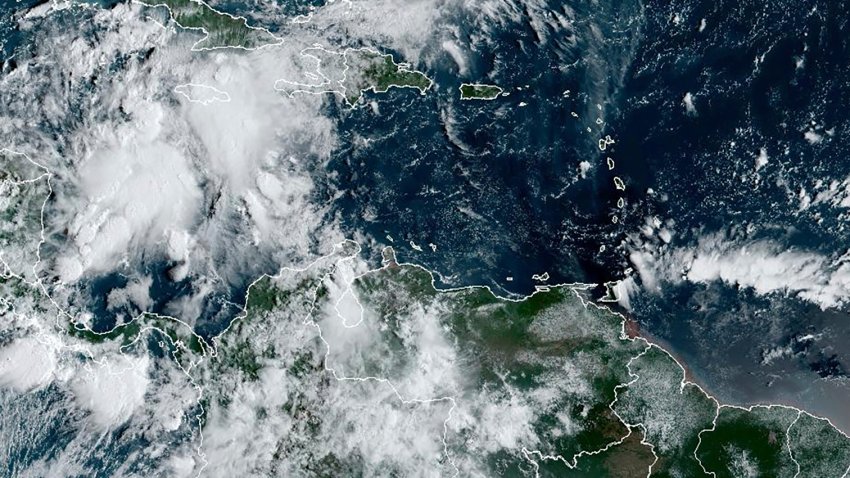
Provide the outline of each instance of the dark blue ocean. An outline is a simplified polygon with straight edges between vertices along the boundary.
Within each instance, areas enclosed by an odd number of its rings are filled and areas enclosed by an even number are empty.
[[[368,231],[385,245],[389,235],[403,259],[423,264],[446,276],[444,286],[487,283],[506,293],[529,293],[538,282],[531,275],[549,273],[549,283],[581,281],[599,283],[623,278],[632,265],[627,258],[642,225],[652,216],[671,221],[676,232],[669,247],[690,247],[707,234],[722,234],[741,242],[768,240],[785,247],[836,257],[848,249],[848,232],[835,210],[799,211],[798,188],[850,176],[850,24],[850,2],[690,1],[666,2],[570,2],[576,22],[541,32],[532,28],[528,12],[503,22],[474,54],[468,72],[462,76],[448,54],[434,49],[436,91],[424,99],[410,90],[382,96],[378,115],[368,108],[338,113],[342,146],[329,167],[336,175],[329,190],[345,192],[337,212],[349,231]],[[736,403],[779,401],[829,415],[850,431],[850,417],[841,405],[850,394],[846,376],[850,352],[850,318],[845,310],[826,310],[781,293],[764,296],[719,282],[711,284],[665,284],[659,293],[637,292],[629,312],[646,335],[670,346],[702,383],[721,399]],[[492,102],[459,101],[456,88],[461,81],[479,81],[504,86],[511,95]],[[480,35],[480,25],[471,17],[456,41],[467,45]],[[764,351],[786,347],[796,350],[778,362],[763,364]],[[577,179],[582,160],[592,165],[585,179]],[[770,161],[759,169],[754,164],[763,148]],[[374,140],[367,149],[354,142],[361,134]],[[825,139],[814,144],[803,135],[809,129]],[[615,142],[601,151],[597,140],[609,135]],[[624,181],[625,192],[614,187],[615,175]],[[564,11],[563,3],[551,1],[550,10]],[[799,345],[799,337],[820,337]]]
[[[526,294],[541,282],[531,276],[548,273],[548,283],[615,281],[630,275],[629,252],[641,246],[641,228],[651,216],[670,223],[675,233],[668,247],[690,248],[706,235],[719,234],[742,243],[762,240],[835,258],[848,250],[848,232],[839,213],[820,204],[802,212],[795,196],[818,181],[842,180],[850,175],[850,1],[802,0],[782,2],[689,0],[685,1],[552,1],[538,8],[517,8],[495,24],[466,9],[453,11],[454,43],[470,46],[465,72],[441,46],[442,35],[424,47],[419,67],[436,81],[428,96],[401,89],[375,96],[378,112],[369,107],[348,110],[329,100],[326,113],[337,121],[338,146],[329,163],[315,169],[316,202],[334,202],[328,221],[339,221],[350,237],[363,232],[377,242],[365,251],[377,265],[381,246],[393,244],[402,260],[423,264],[440,274],[446,287],[485,283],[506,294]],[[850,432],[850,416],[847,411],[850,319],[844,309],[826,310],[787,294],[756,295],[751,289],[716,282],[711,284],[667,283],[651,294],[639,288],[626,312],[639,323],[642,333],[669,346],[687,365],[695,378],[723,400],[736,403],[780,401],[828,415]],[[261,272],[275,272],[272,264],[258,264],[207,304],[199,329],[212,336],[236,314],[248,284]],[[187,292],[190,285],[166,280],[167,262],[149,257],[137,266],[155,279],[157,309]],[[496,83],[511,95],[487,102],[459,100],[458,87],[462,82]],[[86,284],[96,307],[104,308],[107,293],[127,280],[111,274]],[[13,22],[4,14],[0,26],[5,63],[20,39]],[[229,12],[263,19],[252,3],[212,2]],[[281,3],[287,15],[306,14],[315,2]],[[765,363],[765,352],[784,348],[791,351],[778,361]],[[770,158],[761,168],[754,165],[762,148]],[[821,140],[808,140],[804,132],[814,132]],[[21,6],[5,2],[2,10]],[[611,138],[602,151],[599,140]]]

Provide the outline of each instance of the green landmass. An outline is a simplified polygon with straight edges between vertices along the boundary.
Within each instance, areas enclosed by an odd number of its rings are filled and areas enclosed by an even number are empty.
[[[394,87],[405,87],[416,88],[422,91],[427,90],[431,84],[431,80],[421,73],[416,71],[412,71],[399,65],[393,61],[392,55],[374,55],[366,52],[365,56],[372,60],[372,64],[363,71],[363,77],[367,81],[370,88],[377,92],[385,92]]]
[[[799,417],[789,429],[789,446],[792,455],[799,466],[799,473],[796,478],[837,477],[845,476],[850,467],[850,439],[841,433],[826,420],[801,412]]]
[[[207,35],[193,46],[195,50],[232,47],[251,49],[267,45],[277,44],[281,41],[265,29],[249,27],[246,19],[236,17],[217,11],[205,3],[195,0],[138,0],[144,4],[150,6],[164,6],[168,7],[172,19],[182,28],[202,29]]]
[[[391,54],[381,54],[375,51],[367,49],[350,49],[345,52],[345,61],[347,66],[346,75],[343,85],[347,101],[352,105],[356,104],[364,92],[371,90],[376,93],[385,93],[391,88],[413,88],[418,89],[422,95],[432,86],[432,80],[419,71],[411,70],[407,65],[396,63]]]
[[[423,96],[434,82],[423,73],[413,69],[406,63],[396,63],[391,54],[383,54],[369,48],[349,49],[339,52],[328,50],[319,46],[304,49],[301,53],[302,57],[309,60],[309,65],[304,67],[311,69],[311,78],[305,83],[287,80],[278,80],[274,88],[291,96],[297,93],[323,94],[332,92],[341,95],[346,104],[353,108],[358,106],[364,93],[371,91],[375,93],[385,93],[392,88],[408,88],[417,89]],[[322,78],[323,82],[317,83],[315,78]]]
[[[797,458],[802,476],[840,476],[850,463],[850,441],[827,423],[786,407],[755,407],[752,411],[720,406],[697,386],[683,381],[684,370],[662,349],[625,336],[622,317],[583,301],[580,286],[551,286],[521,300],[506,300],[479,286],[439,292],[426,269],[395,263],[393,254],[385,254],[385,268],[355,275],[344,264],[359,251],[351,242],[304,270],[284,270],[278,276],[259,279],[249,288],[246,312],[211,344],[171,321],[150,315],[103,335],[73,329],[71,335],[93,341],[118,340],[125,344],[151,328],[175,359],[192,365],[192,379],[205,391],[198,412],[203,427],[232,430],[234,443],[249,442],[254,431],[273,441],[273,450],[251,465],[254,472],[274,476],[403,476],[413,467],[449,476],[627,477],[652,475],[661,477],[756,476],[795,476]],[[405,446],[388,455],[375,449],[384,433]],[[415,454],[424,442],[436,444],[429,455]]]
[[[562,467],[559,474],[556,470],[546,476],[568,476],[578,478],[621,478],[644,477],[648,474],[650,467],[655,461],[655,457],[650,446],[642,443],[643,435],[637,427],[624,439],[622,443],[612,447],[600,453],[583,457],[579,460],[577,469],[568,472]]]
[[[658,461],[653,468],[655,474],[659,476],[706,476],[693,454],[698,442],[700,432],[711,427],[718,408],[717,403],[709,397],[697,386],[689,383],[683,385],[684,372],[671,356],[658,347],[653,346],[631,362],[630,369],[636,380],[619,390],[617,400],[613,407],[622,419],[632,425],[642,424],[646,433],[646,441],[653,444]]]
[[[38,249],[41,238],[41,220],[42,208],[51,192],[48,170],[31,162],[25,155],[11,152],[0,148],[0,260],[0,276],[17,276],[33,282],[35,277],[32,267],[38,260]]]
[[[716,478],[731,478],[745,476],[792,478],[798,473],[796,466],[789,452],[787,430],[797,418],[798,410],[782,407],[756,407],[750,411],[737,408],[723,407],[718,415],[714,429],[702,433],[702,439],[696,454],[707,471],[713,473]]]
[[[621,336],[620,318],[601,309],[586,307],[571,288],[553,288],[517,302],[502,300],[483,287],[450,292],[436,291],[430,273],[418,267],[392,265],[356,279],[350,287],[370,316],[367,320],[379,329],[375,341],[359,348],[355,356],[341,356],[332,351],[323,364],[321,346],[306,338],[294,348],[289,337],[298,330],[297,324],[312,314],[327,335],[335,318],[326,312],[338,299],[328,282],[335,276],[329,266],[323,273],[301,273],[288,278],[262,279],[251,287],[246,315],[218,340],[217,358],[208,376],[234,376],[226,370],[238,371],[246,384],[256,382],[263,373],[273,375],[283,371],[299,393],[289,398],[278,410],[291,416],[293,423],[304,423],[299,432],[281,439],[281,447],[291,452],[306,450],[330,425],[322,412],[326,406],[315,395],[331,386],[324,366],[332,367],[341,375],[384,376],[402,380],[421,367],[418,347],[410,343],[410,328],[424,310],[433,311],[441,327],[462,352],[457,365],[470,382],[463,390],[453,390],[465,399],[472,415],[480,412],[475,396],[487,392],[497,401],[507,400],[511,394],[519,394],[542,409],[528,426],[547,443],[546,453],[564,454],[572,463],[573,454],[596,451],[632,435],[609,407],[617,385],[628,380],[627,362],[643,350],[644,345]],[[614,469],[616,463],[627,463],[630,468],[644,465],[646,448],[628,440],[588,469]],[[492,473],[501,470],[530,470],[532,465],[519,450],[501,450],[483,456],[483,463]],[[233,395],[233,384],[222,388],[210,383],[210,394],[219,395],[211,400],[214,413],[236,413],[228,410],[245,401]],[[477,440],[483,432],[477,426],[457,430],[447,442],[452,455],[467,456],[467,440]],[[333,465],[346,469],[360,462],[351,456],[326,456],[314,456],[307,466],[317,469]],[[578,374],[571,383],[560,382],[559,375],[567,364]],[[554,397],[544,403],[535,403],[534,394],[549,394]],[[574,423],[575,431],[563,434],[564,420]],[[437,386],[432,392],[437,395],[450,392]],[[623,476],[616,469],[611,476]]]
[[[471,84],[465,83],[460,86],[461,99],[476,100],[490,100],[494,99],[502,94],[503,89],[495,85],[475,84]]]
[[[176,361],[185,367],[203,357],[212,351],[211,345],[204,339],[197,334],[186,324],[169,317],[145,313],[126,323],[120,324],[108,331],[100,333],[73,322],[68,321],[67,332],[69,336],[94,344],[102,344],[118,340],[122,347],[128,346],[152,334],[157,337],[162,346],[160,351],[168,354]]]

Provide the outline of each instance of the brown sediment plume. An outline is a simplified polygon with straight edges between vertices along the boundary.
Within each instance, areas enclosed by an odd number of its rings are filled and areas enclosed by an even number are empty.
[[[639,323],[635,320],[626,316],[624,319],[624,330],[628,338],[633,339],[640,337],[640,328]]]

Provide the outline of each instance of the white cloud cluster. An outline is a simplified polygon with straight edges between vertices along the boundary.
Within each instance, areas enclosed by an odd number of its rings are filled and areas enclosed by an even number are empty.
[[[759,295],[778,293],[793,295],[815,304],[824,309],[845,306],[850,296],[850,264],[846,257],[835,259],[817,252],[783,247],[780,243],[769,240],[762,240],[743,242],[730,239],[726,234],[713,234],[701,237],[695,246],[651,250],[635,250],[630,255],[630,260],[637,270],[643,285],[648,291],[657,291],[663,282],[680,282],[709,283],[715,281],[722,281],[728,284],[752,289]]]
[[[92,466],[115,466],[112,476],[134,476],[131,469],[157,470],[159,459],[168,460],[173,454],[191,457],[194,450],[190,411],[197,403],[198,395],[185,372],[167,355],[151,353],[147,336],[131,344],[118,341],[91,343],[69,337],[64,320],[55,324],[52,305],[34,289],[21,289],[26,292],[11,305],[1,300],[0,319],[4,339],[0,345],[0,407],[3,411],[0,429],[0,460],[8,464],[24,454],[29,461],[19,461],[14,474],[21,476],[67,476],[92,475]],[[122,450],[141,441],[151,445],[134,448],[132,453],[124,456]],[[117,462],[104,459],[120,457]],[[63,431],[57,442],[57,430]]]
[[[606,366],[597,357],[581,355],[574,360],[544,359],[535,351],[518,352],[517,365],[544,362],[551,370],[537,378],[531,387],[512,385],[511,371],[495,367],[502,378],[482,386],[478,361],[467,356],[476,350],[457,336],[445,321],[457,313],[450,305],[463,299],[450,293],[429,298],[405,280],[386,274],[377,282],[354,286],[351,281],[367,269],[359,259],[343,261],[322,282],[322,307],[313,310],[304,321],[297,305],[302,299],[291,299],[281,309],[227,332],[238,335],[222,343],[220,362],[226,364],[230,355],[250,356],[249,351],[272,351],[256,359],[263,365],[253,380],[230,368],[199,368],[209,405],[202,449],[209,461],[205,476],[295,476],[307,469],[320,469],[336,475],[351,470],[371,476],[483,476],[492,472],[492,454],[509,454],[522,461],[522,447],[538,448],[551,438],[572,435],[581,429],[568,414],[556,414],[567,396],[577,404],[595,394],[587,377]],[[577,331],[564,329],[563,314],[553,313],[536,321],[533,333],[548,340]],[[292,287],[305,283],[305,277],[288,270],[277,282]],[[548,412],[557,418],[548,436],[535,427]]]
[[[76,172],[78,179],[75,183],[79,189],[82,201],[69,230],[77,253],[63,255],[59,272],[63,282],[74,282],[85,272],[102,272],[112,270],[133,248],[160,241],[167,231],[184,230],[190,226],[201,209],[203,194],[191,164],[181,152],[161,139],[166,115],[160,105],[140,101],[139,109],[133,111],[140,118],[135,123],[119,128],[86,154]]]
[[[289,25],[279,34],[299,40],[255,51],[232,50],[192,52],[193,34],[173,28],[157,10],[126,3],[107,10],[72,6],[62,12],[86,19],[67,29],[67,21],[52,19],[60,8],[38,8],[21,20],[22,28],[33,33],[36,43],[33,57],[18,57],[19,66],[0,79],[8,100],[0,109],[0,130],[9,144],[48,166],[54,174],[55,197],[47,209],[48,242],[39,273],[54,280],[56,300],[72,300],[77,282],[116,271],[131,275],[138,262],[163,257],[175,264],[169,271],[171,280],[193,279],[193,298],[179,297],[168,309],[182,313],[197,313],[204,298],[281,264],[304,262],[318,249],[342,238],[326,215],[328,204],[316,204],[313,175],[322,171],[337,142],[334,122],[322,114],[325,97],[308,95],[290,98],[274,90],[275,81],[302,75],[301,50],[311,44],[334,45],[349,41],[401,52],[403,61],[433,61],[422,52],[438,53],[445,36],[437,34],[461,3],[419,0],[413,3],[348,1],[334,2],[315,10],[309,22]],[[455,57],[463,59],[465,45],[449,48]],[[339,38],[339,23],[346,24],[346,39]],[[50,75],[41,65],[50,65]]]
[[[120,271],[128,284],[105,293],[107,310],[152,307],[150,272],[132,268],[142,261],[162,257],[176,264],[169,272],[172,280],[192,279],[192,295],[177,298],[168,309],[190,320],[199,315],[206,297],[245,278],[266,260],[270,269],[281,263],[302,263],[318,249],[341,238],[334,224],[325,224],[326,205],[314,203],[314,172],[322,170],[337,142],[334,122],[323,115],[324,97],[286,97],[273,89],[276,79],[299,76],[298,57],[305,42],[339,42],[339,21],[348,25],[348,42],[371,42],[403,53],[405,60],[416,62],[435,30],[441,2],[421,0],[411,3],[336,2],[318,12],[300,40],[256,51],[190,52],[193,35],[160,25],[158,13],[134,4],[119,4],[108,10],[74,6],[55,19],[52,6],[27,17],[22,26],[36,37],[31,56],[18,56],[18,67],[0,77],[4,100],[0,106],[0,133],[13,149],[24,151],[51,170],[55,195],[46,209],[47,236],[39,271],[59,305],[83,318],[85,306],[73,289],[91,278]],[[117,351],[118,341],[91,346],[64,336],[66,317],[61,317],[61,333],[46,343],[32,336],[12,341],[0,348],[0,387],[24,394],[49,387],[64,398],[53,420],[79,420],[67,425],[81,431],[56,457],[34,464],[29,471],[40,476],[83,475],[86,459],[119,441],[144,436],[153,445],[136,450],[115,476],[130,475],[136,459],[144,456],[180,475],[193,474],[204,466],[192,449],[166,445],[169,440],[192,440],[188,411],[198,398],[185,373],[169,358],[145,354],[148,337]],[[327,395],[329,419],[324,432],[342,452],[364,455],[370,474],[384,472],[380,467],[418,464],[417,469],[451,471],[443,459],[445,422],[453,405],[449,400],[403,403],[387,383],[335,382]],[[210,415],[207,475],[226,474],[238,466],[253,466],[273,453],[282,433],[299,424],[279,414],[259,426],[260,408],[271,405],[272,414],[298,393],[318,393],[314,390],[292,390],[281,373],[264,370],[257,385],[237,392],[231,415]],[[452,368],[453,351],[424,308],[404,336],[420,348],[420,369],[400,378],[410,397],[432,393]],[[305,325],[306,336],[279,335],[315,343],[315,328]],[[113,438],[113,431],[130,422],[125,433]],[[342,309],[355,310],[357,302],[340,302]]]
[[[455,365],[457,354],[451,341],[440,323],[440,304],[411,304],[404,321],[394,324],[393,334],[400,344],[389,343],[384,337],[388,332],[386,318],[368,304],[363,305],[342,281],[340,289],[330,291],[335,298],[321,314],[318,323],[329,349],[326,365],[338,378],[367,377],[371,376],[389,379],[404,400],[429,400],[453,394],[463,378]]]
[[[147,16],[152,11],[129,3],[107,10],[80,10],[87,19],[79,29],[98,28],[97,42],[49,15],[28,17],[27,27],[43,32],[44,42],[31,59],[19,58],[20,66],[0,80],[10,100],[0,107],[0,131],[9,142],[52,169],[55,196],[46,209],[48,243],[40,275],[57,279],[56,299],[70,300],[74,283],[118,270],[132,277],[135,264],[161,257],[175,263],[169,273],[172,280],[194,279],[194,293],[206,297],[210,288],[222,291],[278,264],[299,263],[312,256],[314,250],[341,238],[337,228],[324,222],[327,205],[314,203],[314,175],[336,147],[334,122],[322,114],[323,97],[288,98],[272,88],[279,77],[296,76],[300,45],[290,44],[253,51],[190,52],[192,34],[163,28]],[[188,312],[200,310],[191,299],[181,298],[171,309]],[[196,96],[212,92],[215,101],[200,101]],[[49,63],[55,75],[47,75],[38,65]],[[66,43],[68,48],[54,49],[51,42]],[[48,124],[50,131],[40,131],[38,124]],[[80,104],[75,98],[89,98]]]
[[[439,34],[439,23],[447,8],[460,4],[456,2],[441,0],[412,0],[404,2],[393,0],[347,0],[343,1],[330,2],[314,13],[310,22],[296,26],[292,34],[302,38],[302,33],[335,37],[334,31],[341,22],[345,24],[346,38],[332,38],[337,41],[350,42],[354,39],[360,39],[381,47],[398,51],[404,56],[405,61],[418,62],[423,49]]]
[[[98,363],[93,363],[85,369],[80,371],[71,383],[71,387],[81,405],[91,411],[93,423],[107,429],[124,423],[138,409],[142,407],[149,382],[147,372],[149,361],[147,356],[137,357],[121,355],[111,359],[104,359]]]
[[[50,344],[41,342],[36,337],[26,337],[15,341],[4,347],[0,348],[0,387],[8,387],[20,392],[25,392],[44,385],[52,380],[57,366],[57,360],[56,351]]]

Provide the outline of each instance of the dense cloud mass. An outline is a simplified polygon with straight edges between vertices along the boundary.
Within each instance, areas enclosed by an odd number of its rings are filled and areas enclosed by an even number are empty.
[[[58,297],[74,297],[93,280],[119,272],[135,284],[151,284],[150,274],[161,274],[165,267],[172,282],[188,282],[191,296],[181,295],[172,303],[155,305],[193,322],[200,315],[191,305],[206,294],[231,295],[230,288],[243,289],[257,273],[275,271],[277,264],[304,261],[339,237],[332,224],[324,223],[324,206],[315,202],[311,169],[321,167],[335,144],[333,123],[321,114],[322,98],[307,96],[294,99],[283,98],[270,87],[294,67],[285,62],[297,47],[259,50],[245,53],[221,51],[197,53],[185,48],[191,38],[146,17],[150,12],[131,5],[119,5],[107,11],[73,7],[61,12],[42,11],[25,19],[36,46],[28,58],[18,58],[18,67],[3,77],[5,95],[2,127],[10,148],[24,152],[52,171],[54,196],[45,209],[46,239],[40,273],[49,280]],[[227,97],[228,101],[197,101],[186,94],[186,84],[201,85]],[[62,26],[73,18],[87,19],[89,25],[69,30]]]
[[[850,199],[849,172],[828,167],[849,124],[823,105],[795,116],[802,105],[767,115],[788,92],[767,80],[819,85],[832,62],[816,56],[834,33],[815,8],[806,17],[759,9],[757,25],[740,25],[717,8],[632,2],[557,3],[540,0],[330,0],[324,2],[137,2],[1,6],[0,138],[0,476],[633,476],[668,475],[843,476],[850,467],[850,421],[842,402],[821,397],[847,396],[842,327],[830,321],[848,309],[850,262],[843,236]],[[745,69],[715,58],[720,26],[750,39],[733,46]],[[772,94],[740,110],[719,105],[743,86]],[[786,46],[776,25],[809,28],[815,41]],[[771,437],[765,449],[739,438],[750,433]],[[670,339],[676,354],[651,344],[651,338]],[[597,302],[602,292],[588,281],[608,282],[612,294]],[[801,174],[814,150],[817,177]],[[820,106],[826,97],[805,97]]]
[[[651,292],[661,290],[665,283],[676,283],[686,281],[696,283],[709,283],[713,281],[722,281],[731,285],[754,289],[757,294],[764,295],[774,293],[792,295],[813,303],[824,309],[840,307],[845,304],[850,292],[850,266],[847,262],[847,257],[831,258],[815,251],[788,249],[775,242],[767,240],[737,241],[724,234],[702,236],[694,247],[665,249],[661,254],[653,254],[646,250],[634,250],[629,259],[635,266],[644,287]],[[629,300],[627,294],[622,297],[624,301]]]

